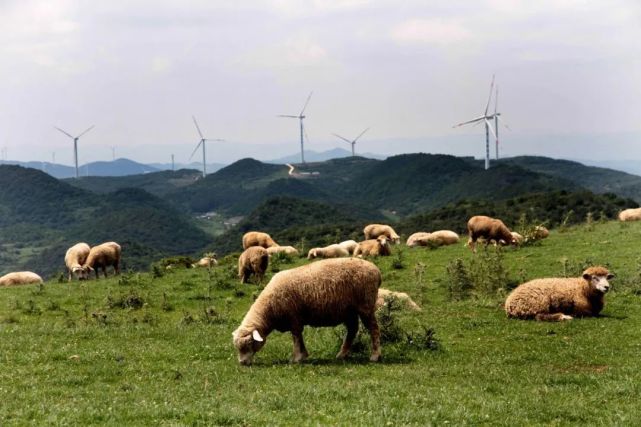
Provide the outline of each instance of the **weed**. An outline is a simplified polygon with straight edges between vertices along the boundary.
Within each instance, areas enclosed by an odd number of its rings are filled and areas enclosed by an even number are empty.
[[[188,325],[193,324],[195,321],[195,319],[192,314],[188,311],[184,311],[180,322],[182,323],[180,324]]]
[[[174,306],[170,303],[165,292],[163,292],[162,298],[161,309],[166,312],[169,312],[174,310]]]
[[[560,224],[558,228],[559,232],[562,233],[567,232],[569,229],[569,225],[571,222],[572,218],[574,215],[574,210],[571,209],[571,210],[567,212]]]
[[[427,269],[426,264],[425,264],[421,262],[417,262],[414,267],[413,273],[417,283],[421,286],[424,284],[423,281],[424,276]]]
[[[98,311],[91,313],[91,316],[97,324],[98,324],[102,326],[106,326],[108,322],[107,319],[107,314],[99,311]]]
[[[56,311],[60,310],[60,305],[57,301],[53,300],[48,300],[46,304],[45,309],[48,311]]]
[[[469,298],[474,287],[467,268],[461,258],[457,258],[448,264],[446,269],[449,277],[447,289],[448,289],[448,295],[450,300],[461,300]]]
[[[416,348],[420,350],[426,350],[435,351],[440,349],[440,345],[439,341],[435,338],[435,331],[433,328],[429,328],[421,324],[421,330],[417,332],[406,333],[406,344],[410,347]]]
[[[393,256],[392,259],[392,267],[395,269],[403,269],[405,268],[404,261],[404,251],[401,247],[395,251]]]
[[[402,328],[400,327],[396,313],[401,310],[401,304],[397,297],[391,296],[385,297],[385,304],[376,312],[377,320],[379,325],[382,343],[392,343],[402,341],[404,334]]]
[[[34,300],[30,299],[29,299],[26,304],[22,310],[23,315],[24,314],[31,315],[39,315],[42,313],[41,309],[37,306]]]
[[[127,309],[132,309],[136,310],[142,308],[145,303],[144,298],[134,291],[128,292],[130,293],[121,294],[117,297],[113,297],[108,294],[106,303],[108,308],[112,309],[116,308]]]
[[[591,211],[588,211],[587,215],[586,213],[585,230],[588,231],[594,231],[594,219],[593,215]]]

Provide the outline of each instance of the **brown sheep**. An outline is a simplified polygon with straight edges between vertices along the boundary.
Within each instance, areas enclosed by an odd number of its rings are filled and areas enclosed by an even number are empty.
[[[243,249],[244,250],[250,247],[259,246],[264,248],[268,248],[274,246],[278,246],[278,244],[273,240],[269,234],[255,231],[251,231],[244,234],[242,239]]]
[[[505,302],[505,311],[509,317],[523,319],[534,319],[544,321],[554,321],[569,320],[574,317],[597,316],[604,306],[604,294],[608,292],[610,286],[608,281],[614,277],[606,268],[600,266],[594,266],[585,270],[580,278],[550,278],[536,279],[520,285],[510,293]]]
[[[233,333],[233,343],[238,352],[238,361],[244,365],[251,365],[254,354],[264,346],[266,337],[274,330],[282,332],[290,331],[293,338],[293,362],[301,362],[308,357],[302,334],[306,325],[317,327],[345,324],[347,328],[347,334],[336,358],[343,359],[349,355],[352,343],[358,331],[358,318],[368,328],[372,339],[371,361],[378,361],[380,357],[380,333],[375,314],[375,308],[378,291],[381,281],[381,273],[375,265],[367,261],[349,258],[323,260],[289,270],[278,272],[271,280],[260,294],[245,316],[241,324]]]
[[[297,249],[292,246],[272,246],[266,249],[268,253],[270,256],[277,253],[284,253],[291,256],[295,257],[299,256],[299,253]]]
[[[67,250],[64,259],[68,274],[68,282],[71,282],[73,275],[79,280],[84,280],[88,278],[87,271],[82,268],[90,252],[90,246],[86,243],[81,242],[74,245]]]
[[[483,238],[487,245],[491,241],[499,242],[502,240],[516,246],[517,242],[509,229],[501,220],[492,218],[485,216],[474,216],[467,222],[467,227],[469,236],[468,245],[472,250],[474,252],[476,252],[476,242],[479,238]]]
[[[117,242],[107,242],[102,244],[92,247],[83,265],[83,269],[89,276],[91,271],[95,272],[96,278],[97,280],[99,277],[99,270],[102,269],[105,279],[107,276],[107,266],[113,266],[115,275],[120,273],[121,247]]]
[[[641,220],[641,208],[629,208],[631,209],[626,209],[622,211],[618,214],[618,219],[621,221],[636,221]]]
[[[390,297],[398,299],[402,303],[403,303],[410,309],[416,311],[422,311],[421,307],[416,304],[407,293],[401,292],[397,292],[382,288],[379,288],[378,293],[378,297],[376,303],[377,310],[384,306],[386,302],[386,298],[390,298]]]
[[[240,256],[238,262],[238,276],[241,282],[242,283],[246,283],[251,275],[254,275],[261,281],[267,269],[269,261],[269,255],[266,249],[260,246],[251,246],[244,251]]]
[[[26,271],[20,272],[12,272],[0,277],[0,287],[6,287],[29,284],[36,283],[43,284],[43,279],[37,274],[32,272]]]
[[[382,235],[377,238],[363,241],[359,243],[353,254],[354,257],[377,256],[387,256],[391,255],[390,245],[386,236]]]
[[[363,231],[365,236],[365,240],[375,239],[380,236],[383,235],[396,244],[400,243],[400,238],[398,234],[394,230],[391,226],[383,224],[370,224],[365,227]]]
[[[349,251],[344,247],[339,244],[333,244],[328,246],[320,248],[313,248],[309,250],[307,258],[311,260],[317,258],[333,258],[346,257],[350,255]]]

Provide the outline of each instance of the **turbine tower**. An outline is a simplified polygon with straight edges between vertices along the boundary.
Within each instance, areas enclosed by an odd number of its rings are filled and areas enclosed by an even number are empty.
[[[495,128],[496,144],[496,159],[498,162],[499,158],[499,121],[509,130],[510,130],[509,126],[503,122],[503,120],[499,116],[501,115],[498,111],[498,85],[496,85],[495,94],[495,100],[494,119],[495,125],[494,130]]]
[[[305,134],[303,121],[305,118],[304,112],[308,104],[313,93],[313,90],[309,95],[299,115],[280,115],[277,117],[282,117],[299,119],[300,125],[300,133],[301,155],[301,162],[305,164],[304,151],[304,138]]]
[[[368,127],[358,135],[355,139],[351,140],[348,139],[335,133],[333,135],[343,140],[351,145],[352,152],[352,156],[355,156],[355,145],[358,139],[370,129],[369,127]]]
[[[94,128],[95,125],[93,125],[80,134],[78,136],[74,137],[72,135],[65,131],[59,128],[54,126],[54,128],[58,130],[72,139],[73,139],[74,143],[74,152],[75,174],[77,179],[79,177],[78,162],[78,142],[79,138]]]
[[[483,115],[471,120],[457,124],[458,125],[453,126],[454,128],[469,124],[475,123],[484,122],[485,125],[486,143],[485,170],[489,169],[490,163],[490,156],[489,133],[491,132],[496,139],[498,145],[498,138],[492,126],[491,121],[496,118],[501,114],[495,111],[495,114],[488,115],[489,106],[491,101],[492,94],[494,87],[494,74],[490,88],[490,92],[484,113]]]
[[[204,137],[202,133],[196,120],[195,116],[192,116],[193,121],[201,138],[199,142],[190,156],[189,160],[191,160],[194,155],[198,149],[198,148],[202,146],[203,166],[203,178],[206,177],[206,141],[225,141],[222,139],[208,139]]]

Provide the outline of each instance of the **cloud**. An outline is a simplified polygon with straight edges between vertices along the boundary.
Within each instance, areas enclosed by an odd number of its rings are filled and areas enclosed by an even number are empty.
[[[300,67],[322,65],[330,61],[327,49],[311,40],[306,37],[291,38],[279,43],[249,52],[243,55],[239,61],[242,65],[258,68],[275,68]]]
[[[459,23],[453,20],[433,19],[410,19],[398,25],[392,29],[391,34],[392,39],[401,44],[414,43],[418,43],[436,45],[448,45],[463,42],[471,39],[471,34],[469,30]]]

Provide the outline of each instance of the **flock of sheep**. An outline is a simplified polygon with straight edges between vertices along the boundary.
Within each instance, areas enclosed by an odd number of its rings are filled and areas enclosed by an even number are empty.
[[[375,314],[376,309],[385,303],[385,297],[394,296],[404,301],[411,309],[421,310],[407,294],[381,288],[381,272],[374,264],[361,258],[368,257],[389,256],[392,252],[390,243],[400,244],[400,238],[390,225],[370,224],[363,229],[365,239],[360,242],[349,240],[324,247],[313,248],[308,251],[307,258],[322,260],[275,274],[252,305],[239,326],[232,334],[240,364],[251,365],[254,354],[264,346],[266,337],[273,331],[291,332],[293,339],[293,361],[300,362],[308,357],[302,334],[304,326],[334,326],[343,323],[348,330],[337,358],[347,358],[358,329],[359,318],[370,332],[372,344],[370,361],[378,361],[381,357],[380,334]],[[504,305],[508,317],[546,321],[569,320],[576,316],[596,316],[602,311],[604,294],[608,292],[613,275],[603,266],[591,266],[579,278],[550,278],[536,279],[520,285],[509,294]],[[112,266],[119,273],[121,249],[116,242],[107,242],[91,248],[85,243],[79,243],[68,249],[65,258],[69,281],[74,277],[81,280],[89,278],[91,271],[98,277],[100,268],[107,277],[106,267]],[[238,277],[243,284],[253,275],[262,280],[268,266],[270,256],[281,252],[295,256],[299,255],[297,249],[291,246],[280,246],[266,233],[251,231],[242,236],[243,251],[238,260]],[[499,245],[519,245],[524,238],[509,229],[501,220],[484,216],[473,216],[467,223],[468,237],[467,245],[475,253],[477,242]],[[412,234],[406,241],[407,247],[451,245],[461,241],[454,231],[441,230],[432,233],[420,232]],[[31,272],[13,272],[0,278],[0,286],[10,286],[29,283],[42,283],[40,276]],[[641,220],[641,208],[624,210],[618,215],[621,221]],[[212,267],[217,261],[212,257],[205,257],[192,266]],[[546,238],[549,232],[543,227],[537,227],[534,238]]]

